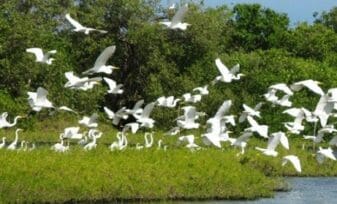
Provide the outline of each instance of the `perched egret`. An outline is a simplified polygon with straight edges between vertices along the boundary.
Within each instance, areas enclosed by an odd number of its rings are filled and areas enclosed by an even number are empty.
[[[6,137],[2,137],[2,143],[0,143],[0,149],[4,148],[6,144]]]
[[[15,133],[15,138],[13,142],[9,145],[8,145],[7,149],[10,150],[15,150],[18,142],[19,137],[18,133],[20,133],[18,132],[23,130],[21,129],[17,129]]]

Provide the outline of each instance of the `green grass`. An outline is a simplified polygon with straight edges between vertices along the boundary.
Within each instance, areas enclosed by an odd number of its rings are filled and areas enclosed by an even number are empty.
[[[337,176],[337,163],[327,160],[322,166],[317,163],[313,154],[312,143],[296,137],[291,138],[289,151],[278,146],[279,156],[275,158],[268,157],[255,150],[255,146],[265,147],[267,141],[259,138],[252,138],[249,142],[245,155],[236,156],[241,151],[224,142],[222,150],[210,147],[194,152],[188,150],[176,142],[176,137],[166,137],[159,131],[155,132],[155,144],[153,148],[139,151],[134,149],[136,143],[145,143],[141,132],[134,135],[128,134],[129,146],[125,151],[110,152],[107,145],[116,140],[115,136],[117,131],[111,128],[109,124],[102,124],[99,129],[105,133],[98,143],[98,149],[86,152],[74,142],[67,153],[57,153],[50,150],[51,144],[57,142],[59,133],[66,127],[77,124],[77,118],[70,118],[56,123],[51,120],[46,120],[38,124],[40,126],[30,130],[26,130],[20,134],[20,140],[24,140],[37,143],[37,149],[30,152],[0,150],[0,200],[4,202],[46,202],[85,201],[105,200],[109,201],[120,200],[157,200],[186,199],[192,200],[203,199],[252,199],[272,196],[275,190],[282,190],[287,187],[279,177],[286,176]],[[281,157],[290,154],[296,155],[300,158],[302,166],[302,174],[297,173],[290,164],[282,168]],[[0,138],[3,134],[10,141],[14,139],[14,129],[0,131]],[[157,150],[156,142],[162,138],[165,145],[169,145],[167,151]],[[196,144],[202,144],[201,140],[197,133]],[[306,149],[301,149],[304,142]]]
[[[240,164],[234,156],[235,151],[225,152],[212,149],[193,152],[186,150],[174,150],[162,151],[153,149],[140,151],[130,149],[122,152],[110,152],[105,146],[90,152],[86,152],[76,147],[66,154],[55,153],[46,148],[30,152],[12,152],[5,150],[0,151],[0,163],[2,164],[0,178],[0,200],[8,202],[37,202],[54,201],[61,202],[71,200],[124,200],[183,199],[251,199],[259,197],[272,196],[274,190],[277,186],[276,180],[268,178],[261,172]]]

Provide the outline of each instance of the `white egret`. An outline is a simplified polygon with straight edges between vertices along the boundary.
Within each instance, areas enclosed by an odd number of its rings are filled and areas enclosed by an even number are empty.
[[[189,102],[194,103],[200,102],[202,98],[202,95],[201,94],[197,94],[193,95],[190,93],[184,93],[186,94],[182,94],[184,95],[182,96],[185,102]]]
[[[151,117],[150,119],[150,115],[155,105],[155,102],[153,102],[146,105],[143,111],[140,115],[134,115],[141,127],[153,128],[155,122]]]
[[[86,27],[82,25],[77,21],[72,18],[69,13],[65,15],[65,17],[68,21],[74,28],[73,31],[78,32],[82,32],[86,34],[87,35],[92,31],[96,31],[101,33],[104,34],[108,32],[104,30],[93,29],[95,28]]]
[[[113,94],[121,94],[125,91],[120,88],[124,85],[123,84],[119,84],[117,85],[116,81],[113,80],[109,78],[104,77],[103,80],[104,78],[104,80],[107,84],[109,88],[108,93]]]
[[[255,116],[259,118],[261,117],[260,114],[259,108],[260,109],[262,107],[263,103],[262,102],[258,103],[254,108],[252,108],[245,104],[243,104],[244,111],[241,114],[239,118],[239,123],[241,123],[245,121],[248,115],[249,116],[253,117]]]
[[[292,84],[290,87],[293,91],[299,91],[304,87],[308,88],[311,91],[321,96],[325,95],[324,94],[324,92],[319,86],[320,83],[321,85],[321,82],[315,81],[310,79],[308,80],[300,81]]]
[[[270,128],[266,125],[259,125],[251,116],[247,116],[247,119],[249,123],[252,126],[250,127],[245,129],[244,131],[247,131],[256,132],[261,136],[265,138],[268,138],[268,128]]]
[[[142,99],[140,100],[138,100],[135,104],[132,109],[127,109],[124,111],[128,114],[130,114],[134,116],[135,118],[135,115],[141,115],[143,111],[142,105],[144,104],[144,100]]]
[[[221,61],[220,58],[217,58],[215,61],[217,67],[221,75],[217,76],[213,82],[213,84],[219,81],[226,82],[224,83],[229,83],[233,81],[234,80],[238,80],[242,77],[240,76],[244,76],[245,75],[241,73],[237,73],[240,71],[240,66],[239,64],[235,65],[230,71]]]
[[[4,148],[6,144],[6,137],[2,137],[2,143],[0,143],[0,149]]]
[[[159,97],[156,101],[157,106],[159,106],[171,108],[176,107],[177,103],[178,102],[182,99],[175,99],[174,96],[168,96],[170,97],[161,96],[163,97]]]
[[[294,155],[286,155],[288,156],[284,156],[282,159],[282,166],[286,165],[289,161],[292,164],[297,172],[301,173],[301,166],[300,161],[298,157]]]
[[[94,128],[98,126],[98,125],[97,121],[98,117],[97,113],[92,114],[89,118],[88,116],[84,116],[81,120],[77,121],[80,122],[78,123],[85,126],[89,128]]]
[[[16,125],[17,124],[17,120],[21,118],[25,118],[22,116],[16,116],[14,119],[13,123],[11,123],[7,121],[8,114],[9,113],[5,112],[1,114],[0,117],[0,129],[3,128],[12,127]]]
[[[125,134],[122,133],[124,132],[118,132],[116,136],[117,137],[117,141],[113,142],[109,147],[109,148],[111,151],[118,150],[122,150],[126,148],[127,146],[127,139],[125,135]]]
[[[123,107],[120,109],[115,113],[113,111],[106,107],[104,107],[104,110],[108,117],[108,118],[114,120],[111,122],[115,125],[118,125],[121,119],[127,120],[126,119],[129,117],[127,111],[126,107]]]
[[[253,134],[252,132],[245,132],[247,131],[243,132],[241,136],[237,138],[228,138],[228,142],[229,140],[232,146],[236,146],[240,148],[241,148],[241,154],[244,154],[245,152],[245,147],[247,146],[247,142],[249,139]]]
[[[200,149],[200,146],[194,143],[195,138],[194,135],[189,135],[185,136],[180,136],[178,139],[178,141],[183,142],[185,142],[189,143],[184,147],[190,148],[189,149],[193,150],[198,149],[196,150]]]
[[[277,132],[272,134],[268,141],[268,144],[266,150],[265,148],[255,147],[255,149],[260,151],[264,154],[268,156],[276,157],[279,154],[275,150],[279,143],[281,143],[284,148],[289,149],[288,139],[287,138],[283,132]]]
[[[199,92],[200,95],[208,95],[209,93],[208,89],[208,85],[204,85],[206,86],[194,88],[193,91],[195,91]]]
[[[268,90],[272,89],[274,90],[281,91],[287,95],[288,95],[292,96],[293,94],[293,92],[291,90],[286,84],[282,83],[277,83],[279,84],[275,84],[268,87]]]
[[[221,148],[221,141],[224,141],[224,138],[220,136],[223,134],[224,126],[223,128],[224,123],[222,123],[222,119],[224,118],[224,114],[228,112],[232,104],[231,100],[227,100],[223,102],[223,103],[218,109],[215,115],[207,120],[207,124],[211,126],[208,128],[206,133],[202,134],[202,138],[204,143],[207,145],[212,144],[219,148]]]
[[[316,116],[320,119],[320,123],[322,127],[326,126],[327,123],[332,111],[334,108],[334,102],[329,101],[329,95],[325,94],[321,96],[319,101],[317,104],[313,113]]]
[[[166,135],[173,136],[178,134],[179,132],[180,134],[180,127],[174,127],[172,128],[168,131],[164,134]]]
[[[80,127],[67,127],[69,128],[65,128],[63,134],[63,138],[68,139],[81,139],[83,138],[83,134],[79,133]]]
[[[18,133],[20,133],[18,132],[23,130],[21,129],[17,129],[15,132],[15,138],[13,142],[9,145],[8,145],[7,149],[10,150],[15,150],[18,142],[19,137]]]
[[[114,69],[120,69],[116,67],[111,65],[106,65],[106,64],[108,60],[114,53],[116,49],[116,46],[110,46],[106,48],[105,48],[101,54],[99,55],[94,64],[94,67],[82,73],[84,74],[88,74],[101,73],[110,74],[112,73]]]
[[[88,143],[83,147],[85,149],[83,150],[89,151],[96,148],[97,146],[97,138],[100,138],[102,134],[102,132],[100,132],[94,129],[91,129],[89,132],[89,137],[93,138],[92,139],[92,141]]]
[[[153,138],[153,132],[149,133],[150,132],[146,132],[144,135],[145,143],[145,148],[149,148],[152,147],[154,141]]]
[[[75,75],[73,75],[75,74],[71,71],[65,73],[65,76],[67,79],[68,80],[64,86],[66,88],[81,90],[83,90],[85,91],[90,89],[94,87],[94,85],[95,85],[102,81],[102,78],[100,77],[95,77],[91,78],[85,77],[81,78]]]
[[[336,161],[336,157],[334,156],[333,151],[330,147],[325,149],[324,149],[321,147],[320,146],[318,152],[317,150],[316,158],[318,162],[318,163],[322,164],[324,162],[325,158],[328,158]]]
[[[275,104],[285,107],[290,107],[292,106],[292,102],[290,101],[289,100],[290,95],[285,95],[280,99],[275,101],[274,104]]]
[[[34,111],[38,112],[43,108],[54,108],[53,104],[52,104],[47,98],[48,91],[41,87],[40,86],[37,90],[37,92],[27,92],[28,96],[28,100],[29,104]]]
[[[134,134],[136,133],[139,128],[139,124],[135,122],[131,122],[133,123],[129,123],[125,124],[122,131],[125,132],[130,129],[132,130],[130,131]]]
[[[175,15],[173,17],[171,21],[161,22],[159,23],[166,26],[170,29],[175,29],[186,30],[187,28],[190,24],[186,23],[182,23],[183,19],[186,14],[186,13],[188,10],[188,4],[186,4],[179,8],[179,9]]]
[[[177,120],[177,125],[182,128],[185,129],[194,129],[199,128],[200,124],[195,122],[196,118],[197,118],[197,114],[196,109],[194,106],[186,106],[182,108],[184,111],[184,116],[183,120]]]
[[[57,152],[65,152],[69,150],[69,144],[68,142],[68,146],[65,146],[64,144],[63,133],[59,135],[60,139],[60,143],[58,143],[54,144],[51,148],[51,150],[53,150]]]
[[[51,65],[53,60],[55,59],[50,57],[51,55],[56,53],[58,51],[54,50],[48,51],[47,53],[43,53],[43,52],[41,48],[29,48],[25,50],[27,51],[26,52],[32,53],[34,54],[36,58],[36,62],[44,63],[50,65]]]

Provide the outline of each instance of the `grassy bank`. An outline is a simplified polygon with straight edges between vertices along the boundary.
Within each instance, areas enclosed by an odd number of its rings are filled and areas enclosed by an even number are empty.
[[[274,190],[277,186],[276,180],[268,178],[261,172],[240,164],[234,156],[235,152],[224,152],[217,150],[205,150],[192,153],[186,150],[176,150],[160,151],[155,149],[142,151],[132,150],[127,150],[123,152],[110,152],[105,146],[90,152],[85,152],[81,149],[75,148],[65,154],[55,153],[46,148],[30,152],[12,152],[5,150],[0,151],[0,163],[2,164],[0,178],[0,201],[47,201],[90,200],[143,199],[147,200],[156,199],[250,199],[267,196],[272,196]]]
[[[280,176],[337,176],[337,162],[327,161],[321,165],[316,162],[311,142],[295,137],[290,139],[290,150],[287,151],[278,146],[279,157],[274,158],[268,157],[255,150],[255,146],[265,147],[267,141],[259,138],[252,138],[249,142],[245,155],[236,156],[241,151],[223,143],[223,149],[207,148],[192,153],[182,145],[178,145],[175,137],[168,137],[159,132],[155,132],[155,145],[151,148],[138,151],[134,148],[137,143],[144,143],[143,134],[128,135],[129,148],[121,152],[112,152],[107,148],[115,139],[116,131],[107,125],[99,125],[104,134],[98,142],[98,149],[86,153],[78,144],[71,144],[70,151],[64,154],[51,151],[49,146],[58,141],[58,134],[66,127],[77,123],[77,119],[70,119],[55,123],[47,120],[41,123],[41,127],[22,132],[19,141],[24,140],[36,143],[37,147],[34,151],[27,152],[0,150],[0,200],[5,202],[24,201],[30,202],[45,201],[55,201],[60,202],[72,200],[78,201],[109,200],[151,200],[188,199],[192,200],[201,199],[251,199],[272,196],[275,190],[283,188]],[[282,168],[281,157],[290,154],[296,155],[301,159],[302,173],[298,174],[290,164]],[[0,130],[0,137],[6,136],[9,142],[14,139],[14,130]],[[163,143],[168,146],[167,151],[157,149],[156,143],[159,139],[163,139]],[[196,144],[202,143],[197,133]]]

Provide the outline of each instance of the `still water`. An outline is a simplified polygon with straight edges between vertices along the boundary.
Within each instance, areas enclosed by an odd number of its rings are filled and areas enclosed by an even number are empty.
[[[221,201],[203,202],[199,202],[201,203],[224,204],[286,204],[309,204],[313,203],[324,204],[330,204],[337,203],[337,177],[309,177],[305,178],[287,178],[287,180],[291,186],[292,189],[288,192],[277,192],[274,198],[268,198],[251,201]]]

